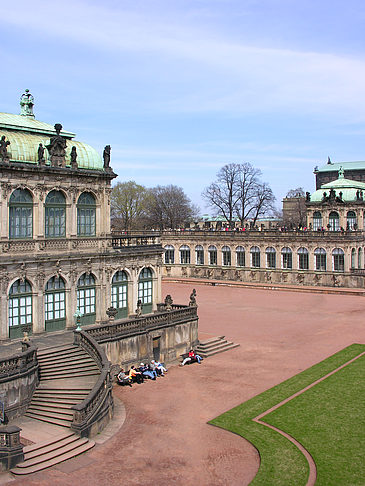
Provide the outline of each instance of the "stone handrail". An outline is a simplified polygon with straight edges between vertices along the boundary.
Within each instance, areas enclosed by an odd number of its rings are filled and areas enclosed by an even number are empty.
[[[192,306],[172,305],[172,310],[165,310],[164,304],[158,304],[159,312],[147,315],[101,325],[99,326],[89,327],[86,331],[87,334],[95,339],[99,343],[118,340],[122,337],[145,333],[153,328],[157,328],[171,326],[184,321],[197,318],[197,307]]]
[[[339,231],[330,231],[294,230],[280,231],[279,229],[275,230],[251,230],[239,231],[230,230],[228,231],[217,230],[213,231],[205,230],[188,230],[180,231],[174,230],[168,231],[164,231],[161,236],[162,239],[175,236],[179,237],[181,240],[199,236],[215,239],[220,238],[224,239],[225,237],[234,238],[247,238],[252,237],[266,239],[264,238],[271,239],[274,235],[277,239],[278,235],[283,238],[287,237],[290,238],[296,237],[303,238],[332,239],[346,236],[346,238],[355,239],[364,238],[365,232],[361,230]]]
[[[132,247],[142,247],[159,246],[160,242],[159,233],[146,235],[112,235],[104,237],[75,237],[48,239],[44,238],[24,239],[16,239],[0,238],[0,248],[3,253],[27,253],[49,251],[65,251],[69,252],[76,251],[80,251],[90,249],[96,249],[102,251],[117,249],[126,249]]]
[[[98,344],[93,337],[83,331],[74,331],[74,343],[86,351],[95,361],[101,372],[97,381],[87,397],[80,403],[71,407],[74,412],[74,416],[71,428],[82,437],[87,437],[100,431],[113,415],[112,382],[110,374],[110,363],[107,358],[104,351]]]
[[[38,368],[37,351],[37,347],[30,342],[22,342],[22,351],[12,356],[5,358],[0,359],[0,383],[6,382],[20,377],[33,372]]]
[[[153,233],[154,234],[148,233],[150,234],[118,234],[120,235],[113,234],[112,240],[112,244],[113,248],[123,248],[133,246],[133,247],[138,246],[154,246],[160,244],[160,238],[159,234]]]

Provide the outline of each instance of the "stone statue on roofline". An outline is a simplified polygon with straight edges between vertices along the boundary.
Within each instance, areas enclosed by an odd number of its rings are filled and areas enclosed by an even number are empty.
[[[38,147],[37,155],[38,157],[38,164],[41,166],[45,165],[45,161],[44,156],[45,148],[41,142]]]
[[[106,145],[103,152],[103,155],[104,169],[110,170],[110,165],[111,151],[111,147],[110,145]]]
[[[7,149],[8,145],[10,145],[10,141],[7,141],[5,136],[4,135],[1,137],[0,144],[0,159],[4,162],[9,162],[9,155]]]
[[[71,152],[70,154],[71,162],[71,166],[73,169],[77,169],[78,167],[77,160],[77,151],[76,146],[72,146]]]
[[[20,99],[21,113],[19,113],[23,116],[31,117],[34,118],[33,108],[34,104],[34,97],[30,94],[29,89],[26,89]]]
[[[57,122],[54,126],[57,135],[51,137],[50,142],[47,146],[50,156],[51,162],[51,166],[56,167],[65,167],[66,145],[66,140],[60,133],[62,129],[62,125]]]

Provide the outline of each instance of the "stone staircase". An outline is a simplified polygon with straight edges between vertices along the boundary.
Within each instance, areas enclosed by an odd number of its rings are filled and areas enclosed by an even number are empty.
[[[241,345],[239,344],[235,344],[232,342],[226,340],[224,336],[217,336],[219,337],[212,338],[204,341],[200,341],[198,345],[197,345],[195,349],[196,353],[200,355],[203,359],[214,355],[220,353],[233,349]]]
[[[40,373],[40,385],[35,392],[25,415],[31,418],[65,427],[70,427],[73,417],[72,406],[86,398],[100,373],[99,369],[91,357],[79,347],[71,345],[50,348],[38,351],[38,358]]]
[[[54,465],[76,456],[94,447],[95,442],[87,438],[81,438],[70,429],[73,419],[73,413],[72,406],[84,400],[92,389],[100,374],[100,370],[92,358],[82,348],[71,344],[37,350],[40,376],[40,383],[33,395],[31,402],[25,415],[28,419],[46,422],[45,426],[56,428],[58,433],[50,436],[48,440],[43,441],[24,447],[24,461],[10,471],[16,475],[24,475],[36,472]]]
[[[16,475],[27,475],[55,465],[68,459],[70,459],[94,447],[95,442],[85,438],[81,438],[70,431],[46,441],[24,447],[24,461],[10,471]]]

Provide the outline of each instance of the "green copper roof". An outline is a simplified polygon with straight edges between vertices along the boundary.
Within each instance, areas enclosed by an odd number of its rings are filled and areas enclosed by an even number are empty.
[[[0,138],[4,135],[9,142],[8,151],[10,160],[37,164],[38,160],[38,147],[41,142],[44,147],[50,143],[50,137],[57,135],[54,126],[37,120],[29,116],[0,113]],[[62,130],[61,135],[65,137],[67,146],[66,151],[66,165],[70,165],[70,154],[72,146],[75,146],[77,151],[77,163],[79,168],[89,169],[104,170],[104,165],[101,157],[95,149],[88,144],[72,140],[76,134]],[[45,160],[49,161],[49,154],[45,147]]]
[[[3,134],[10,143],[8,150],[10,160],[37,164],[38,158],[38,147],[41,142],[44,147],[49,143],[49,136],[21,131],[4,130],[0,126],[0,139]],[[73,145],[77,151],[77,162],[79,168],[103,170],[103,162],[100,156],[96,150],[87,144],[73,140],[67,139],[66,158],[66,165],[70,165],[70,153]],[[45,147],[45,159],[49,160],[48,152]]]
[[[343,170],[341,172],[341,166],[344,170],[346,168],[341,165],[339,172],[339,178],[331,182],[325,184],[311,195],[310,200],[312,202],[321,202],[325,191],[327,196],[328,196],[331,189],[335,190],[336,196],[339,196],[340,191],[342,194],[342,201],[347,202],[351,202],[357,200],[357,192],[360,190],[365,193],[365,183],[344,178],[343,174]]]
[[[17,115],[6,113],[0,113],[0,129],[3,128],[7,129],[24,131],[29,132],[46,134],[52,136],[56,134],[54,126],[37,120],[31,117],[26,116],[22,115]],[[75,137],[75,133],[63,131],[62,129],[61,134],[67,138],[71,138]]]
[[[336,171],[337,173],[341,166],[345,170],[365,170],[365,161],[355,161],[353,162],[343,162],[326,164],[320,167],[315,169],[315,173],[320,172]]]

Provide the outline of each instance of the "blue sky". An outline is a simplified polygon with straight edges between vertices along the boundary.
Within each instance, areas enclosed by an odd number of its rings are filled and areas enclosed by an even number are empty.
[[[2,9],[0,33],[1,69],[0,84],[1,112],[19,113],[19,98],[26,87],[35,96],[35,118],[52,124],[58,122],[101,152],[106,143],[112,146],[112,165],[120,181],[129,180],[148,186],[174,184],[182,187],[193,202],[199,205],[202,213],[207,212],[200,194],[215,178],[219,168],[228,163],[250,162],[262,171],[264,180],[272,186],[279,207],[288,190],[300,186],[311,193],[314,189],[313,167],[326,163],[328,154],[334,162],[365,160],[365,2],[360,0],[138,0],[70,1],[54,2],[34,0],[29,2],[15,0]]]

